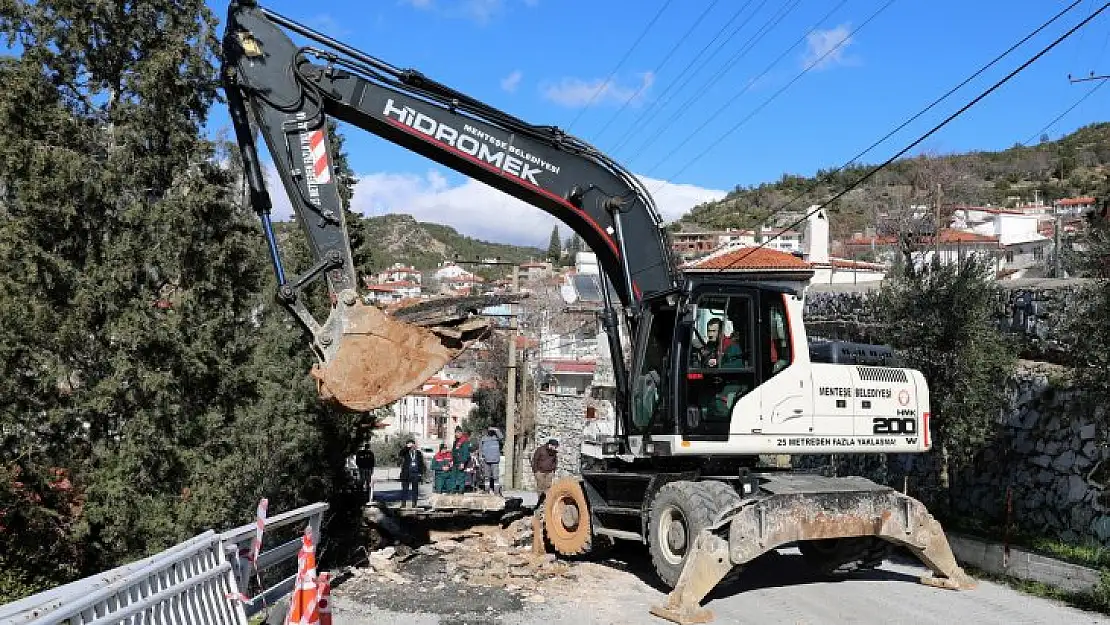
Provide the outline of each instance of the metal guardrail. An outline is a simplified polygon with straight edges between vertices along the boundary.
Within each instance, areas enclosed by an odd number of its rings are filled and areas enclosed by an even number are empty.
[[[238,588],[245,589],[249,587],[249,577],[253,570],[249,561],[244,557],[255,535],[255,523],[250,523],[225,532],[220,536],[229,559],[236,574]],[[330,508],[326,503],[319,502],[271,517],[266,519],[263,546],[266,536],[272,531],[307,519],[312,529],[319,559],[322,515]],[[252,597],[243,606],[248,617],[257,614],[267,605],[271,605],[280,598],[292,591],[296,577],[294,573]],[[260,553],[257,560],[258,573],[296,557],[303,539],[298,536],[289,541]]]
[[[241,590],[248,588],[248,577],[253,570],[245,556],[255,533],[254,523],[219,534],[210,530],[152,556],[0,606],[0,625],[106,625],[110,623],[145,623],[246,625],[247,619],[292,591],[295,574],[243,601],[239,600]],[[328,508],[327,503],[316,503],[266,519],[266,532],[307,519],[319,544],[322,515]],[[260,553],[256,564],[259,572],[296,557],[301,541],[297,538]]]

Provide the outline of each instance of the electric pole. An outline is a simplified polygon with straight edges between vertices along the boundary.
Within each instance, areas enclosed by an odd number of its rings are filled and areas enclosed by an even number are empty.
[[[517,487],[516,470],[516,396],[517,364],[516,341],[518,329],[518,313],[514,311],[509,314],[510,322],[508,341],[507,385],[506,394],[505,414],[506,420],[504,450],[506,469],[506,486],[511,489]],[[519,265],[515,262],[503,261],[498,258],[491,260],[462,261],[457,253],[454,260],[458,264],[465,264],[489,266],[512,265],[511,293],[515,294],[519,293]]]
[[[1062,270],[1060,242],[1061,215],[1058,209],[1054,211],[1054,223],[1053,234],[1054,246],[1053,251],[1054,269],[1053,278],[1062,278]]]
[[[508,347],[508,378],[506,404],[506,437],[504,449],[508,474],[506,480],[510,489],[517,488],[516,472],[516,398],[515,394],[517,374],[517,357],[516,340],[518,328],[517,316],[515,314],[510,317],[510,325]],[[512,291],[515,295],[519,291],[519,267],[514,262],[512,272]]]

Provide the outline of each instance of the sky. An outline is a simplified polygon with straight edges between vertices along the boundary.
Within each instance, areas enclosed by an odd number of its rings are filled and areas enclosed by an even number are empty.
[[[676,219],[696,204],[718,198],[732,188],[775,181],[785,174],[811,175],[819,169],[838,167],[1073,2],[1038,0],[610,0],[340,0],[313,3],[271,0],[267,7],[400,68],[410,68],[534,124],[557,125],[586,140],[645,180],[666,220]],[[454,227],[464,234],[494,241],[545,247],[556,221],[545,213],[358,128],[343,127],[349,159],[360,180],[353,199],[354,209],[368,216],[399,212]],[[1110,72],[1110,8],[915,150],[938,154],[1002,149],[1040,137],[1042,128],[1099,82],[1070,83],[1067,77]],[[860,159],[875,164],[897,152],[1099,8],[1101,2],[1082,0],[1069,13],[937,107]],[[1099,90],[1046,131],[1052,139],[1107,117],[1110,89]],[[209,125],[213,133],[228,124],[226,111],[217,106]],[[284,192],[274,193],[276,218],[291,214]],[[209,2],[222,22],[228,2]]]

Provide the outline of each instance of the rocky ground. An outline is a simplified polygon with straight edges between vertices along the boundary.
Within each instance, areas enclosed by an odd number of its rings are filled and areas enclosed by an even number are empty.
[[[538,555],[532,553],[531,516],[502,527],[498,525],[479,525],[463,529],[427,529],[428,543],[414,549],[404,545],[389,546],[369,554],[366,565],[352,569],[350,578],[335,589],[337,606],[344,597],[390,612],[435,614],[448,618],[440,622],[461,623],[485,623],[522,610],[529,605],[542,604],[554,599],[571,599],[581,595],[583,587],[595,584],[608,569],[595,563],[563,561],[550,553]]]

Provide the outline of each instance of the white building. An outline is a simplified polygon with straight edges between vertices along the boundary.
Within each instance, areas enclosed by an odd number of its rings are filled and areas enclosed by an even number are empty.
[[[411,282],[417,284],[422,284],[422,276],[421,272],[414,268],[400,263],[394,263],[391,267],[378,273],[377,278],[377,283]]]
[[[1040,232],[1044,217],[1044,213],[1028,212],[1023,209],[1012,210],[977,207],[964,207],[956,210],[953,215],[953,229],[996,238],[998,242],[998,271],[1010,278],[1022,278],[1028,270],[1042,267],[1052,248],[1052,239]]]
[[[824,209],[816,210],[814,205],[806,223],[802,248],[802,256],[813,268],[814,274],[810,281],[811,284],[852,284],[881,281],[888,271],[887,265],[830,257],[830,245],[829,222]]]
[[[393,416],[381,430],[384,434],[393,435],[405,432],[414,434],[423,441],[448,439],[453,436],[454,428],[460,425],[469,415],[474,405],[475,382],[448,379],[437,376],[424,382],[420,390],[411,393],[395,401],[391,406]]]
[[[388,304],[403,300],[409,298],[418,298],[421,294],[421,285],[411,282],[394,282],[396,283],[377,284],[373,283],[364,285],[367,292],[365,299],[367,303]]]

